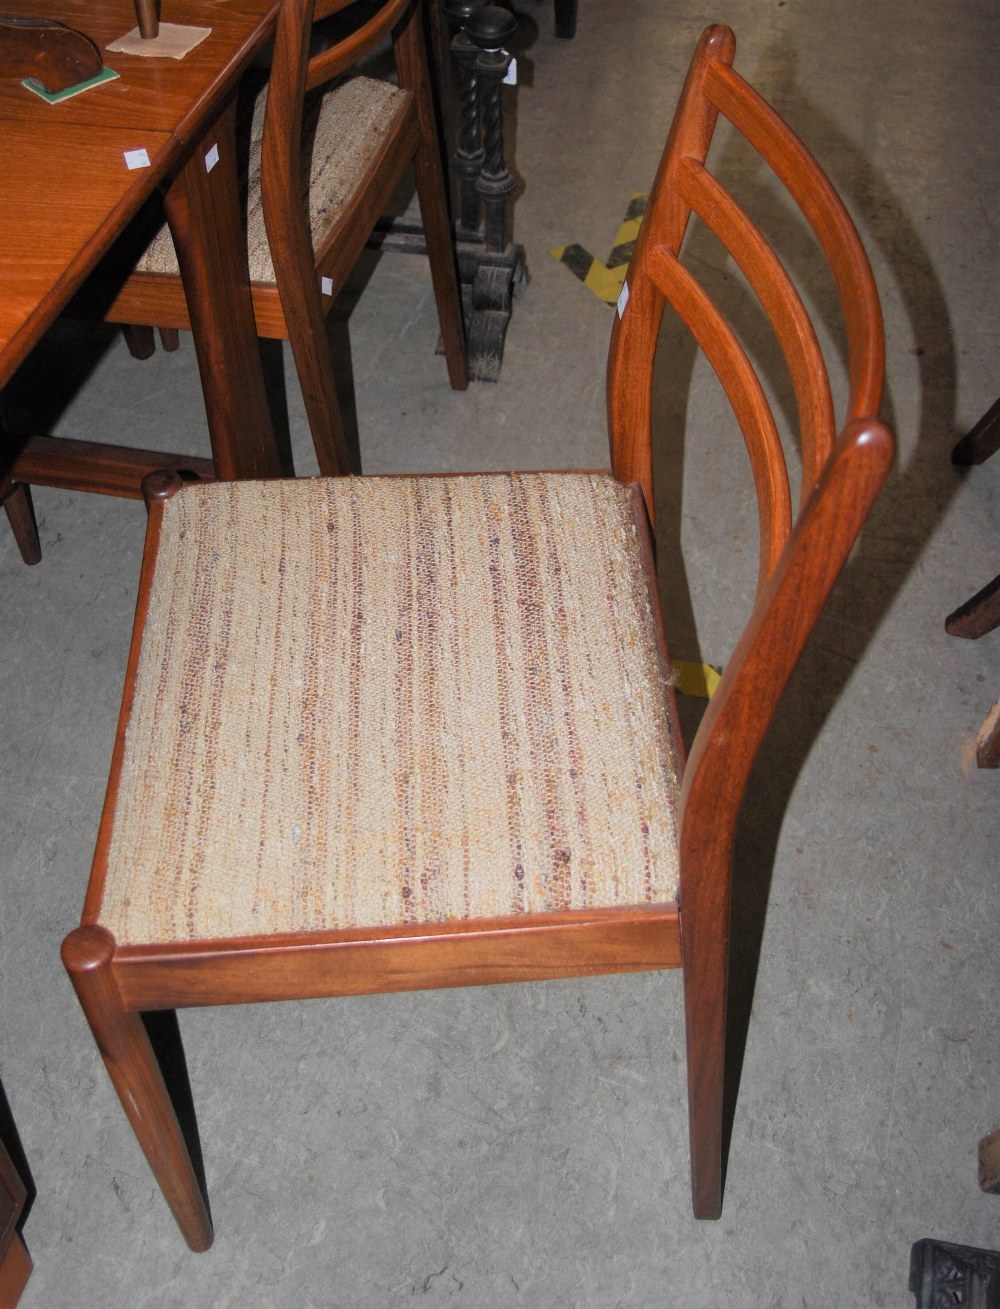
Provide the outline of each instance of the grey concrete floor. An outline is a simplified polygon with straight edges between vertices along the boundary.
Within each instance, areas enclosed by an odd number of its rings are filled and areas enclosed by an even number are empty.
[[[366,471],[591,465],[604,461],[603,364],[612,315],[548,251],[570,240],[605,258],[631,193],[649,185],[690,51],[707,20],[724,19],[738,32],[738,64],[810,142],[844,195],[872,254],[887,319],[887,414],[899,432],[899,463],[795,681],[753,781],[739,860],[737,1015],[748,1021],[723,1220],[701,1225],[690,1217],[680,982],[677,974],[185,1013],[181,1016],[218,1234],[213,1250],[196,1257],[182,1243],[130,1133],[58,959],[61,938],[79,919],[114,732],[144,528],[140,505],[62,492],[35,492],[45,560],[29,570],[1,531],[3,638],[0,1071],[36,1193],[23,1234],[36,1262],[26,1309],[174,1306],[388,1306],[415,1301],[473,1306],[906,1306],[909,1246],[922,1236],[1000,1247],[1000,1200],[977,1189],[975,1143],[998,1123],[998,776],[970,764],[975,728],[1000,690],[1000,633],[974,644],[945,637],[942,617],[1000,569],[1000,459],[963,474],[949,464],[950,447],[1000,393],[997,96],[999,16],[993,1],[733,0],[716,10],[644,0],[581,0],[577,39],[554,41],[550,5],[519,0],[526,17],[512,156],[522,184],[514,221],[534,278],[516,305],[500,384],[448,391],[425,269],[419,259],[383,258],[348,317],[357,426]],[[723,663],[753,586],[745,469],[714,385],[670,327],[656,396],[663,429],[657,453],[668,624],[677,655]],[[206,430],[191,346],[140,365],[115,337],[61,327],[24,368],[6,396],[42,428],[202,452]],[[738,280],[696,232],[693,248],[738,316],[746,308]],[[288,419],[299,472],[312,468],[300,400],[288,369]],[[719,166],[734,183],[760,190],[759,174],[721,135]],[[763,194],[781,248],[800,272],[812,270],[775,201]],[[781,413],[788,386],[763,354]]]

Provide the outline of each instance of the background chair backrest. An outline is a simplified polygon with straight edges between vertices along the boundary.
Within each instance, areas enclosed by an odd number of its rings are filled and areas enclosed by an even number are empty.
[[[385,0],[374,10],[362,0],[282,0],[275,37],[262,154],[262,188],[265,213],[273,219],[281,215],[283,239],[306,243],[300,253],[311,261],[313,256],[306,214],[300,202],[303,183],[302,150],[302,119],[305,94],[343,74],[385,40],[416,6],[416,0]],[[309,58],[314,23],[352,8],[358,11],[358,24],[348,35]],[[405,23],[406,40],[419,39],[419,34],[411,23]],[[294,200],[294,215],[287,212],[287,200]]]

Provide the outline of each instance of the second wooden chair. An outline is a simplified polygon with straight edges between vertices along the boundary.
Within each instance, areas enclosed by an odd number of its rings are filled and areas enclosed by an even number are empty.
[[[259,337],[290,340],[321,472],[329,476],[348,472],[350,466],[327,341],[324,319],[408,167],[413,166],[449,378],[454,390],[468,386],[464,330],[453,240],[428,75],[421,0],[282,0],[270,77],[253,108],[247,174],[247,235],[252,298]],[[174,329],[191,326],[170,229],[163,225],[102,315],[110,322]],[[366,75],[344,76],[391,35],[399,85]],[[313,24],[336,15],[357,20],[346,35],[310,58]]]

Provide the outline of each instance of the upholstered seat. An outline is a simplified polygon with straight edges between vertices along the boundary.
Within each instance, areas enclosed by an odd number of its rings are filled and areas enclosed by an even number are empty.
[[[307,99],[303,119],[303,171],[308,179],[303,198],[308,213],[314,251],[318,249],[355,196],[380,149],[390,137],[409,100],[408,94],[391,83],[358,75]],[[250,127],[249,153],[241,185],[247,197],[248,258],[251,282],[267,284],[277,281],[264,223],[261,181],[261,161],[268,88],[264,87],[254,101]],[[136,264],[136,272],[180,276],[180,267],[169,228],[165,222]]]
[[[663,667],[633,522],[631,493],[606,474],[326,480],[189,486],[165,504],[158,561],[128,733],[101,918],[121,945],[461,919],[671,901],[676,898],[675,765],[667,718]]]

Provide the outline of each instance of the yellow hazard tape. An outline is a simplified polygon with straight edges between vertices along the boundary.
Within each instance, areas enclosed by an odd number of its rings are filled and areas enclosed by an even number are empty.
[[[672,658],[671,663],[676,678],[675,685],[677,690],[686,695],[703,698],[711,698],[721,679],[722,668],[711,665]]]
[[[575,243],[552,248],[550,253],[566,265],[599,299],[609,304],[617,303],[625,277],[632,248],[640,227],[647,197],[646,193],[637,192],[632,195],[625,217],[616,234],[613,248],[606,263],[593,256],[581,246]]]

